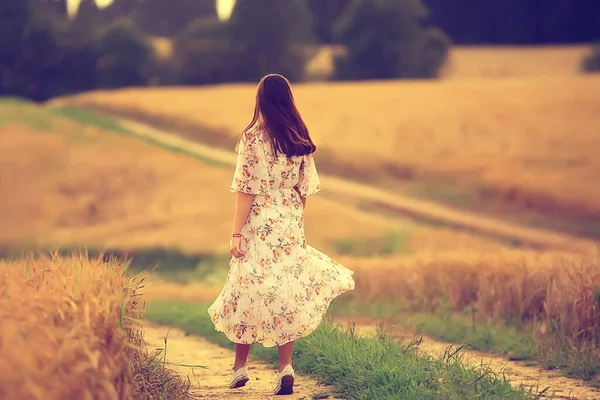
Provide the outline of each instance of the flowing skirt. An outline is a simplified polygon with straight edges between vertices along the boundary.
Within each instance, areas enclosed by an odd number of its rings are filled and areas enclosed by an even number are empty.
[[[354,289],[353,272],[326,255],[305,243],[303,225],[303,210],[298,208],[299,198],[291,202],[277,202],[267,199],[268,203],[254,204],[251,208],[249,217],[242,231],[244,237],[242,249],[247,253],[241,259],[231,258],[228,275],[223,289],[208,311],[217,331],[223,332],[232,342],[242,344],[261,343],[266,347],[285,344],[308,335],[318,327],[332,300],[345,292]]]

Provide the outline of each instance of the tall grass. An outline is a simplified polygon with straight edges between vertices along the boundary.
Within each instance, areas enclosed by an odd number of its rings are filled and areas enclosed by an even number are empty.
[[[144,278],[127,276],[125,264],[112,261],[104,262],[101,256],[93,260],[82,254],[62,258],[54,252],[48,256],[33,256],[17,261],[0,261],[0,377],[0,399],[37,399],[52,400],[98,398],[110,400],[141,399],[190,399],[189,389],[190,385],[156,362],[156,355],[149,353],[144,344],[141,320],[144,304],[139,293]]]
[[[600,371],[600,255],[577,256],[555,253],[540,253],[515,251],[487,257],[476,256],[468,257],[463,254],[448,255],[444,257],[416,257],[411,259],[347,261],[346,265],[355,271],[356,287],[350,297],[363,303],[396,301],[401,303],[404,311],[424,311],[437,314],[453,313],[478,323],[507,325],[528,333],[532,332],[538,341],[543,344],[544,356],[549,367],[568,367],[569,372],[588,380],[596,376]]]
[[[346,329],[325,323],[310,335],[296,342],[294,353],[294,364],[297,371],[315,376],[322,382],[334,386],[341,397],[348,400],[393,399],[535,399],[538,388],[514,388],[501,376],[482,366],[470,366],[463,362],[460,349],[449,348],[445,355],[437,356],[426,355],[419,350],[418,341],[405,343],[394,340],[381,330],[376,337],[357,336],[352,326]],[[222,334],[215,331],[207,312],[206,304],[191,302],[151,302],[148,307],[148,318],[158,322],[175,325],[191,333],[201,335],[224,347],[233,348],[232,343]],[[277,360],[277,349],[252,346],[251,357],[273,362]]]

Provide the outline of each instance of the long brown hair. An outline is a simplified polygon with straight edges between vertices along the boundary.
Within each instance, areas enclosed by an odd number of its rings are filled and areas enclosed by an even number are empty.
[[[243,136],[247,137],[249,131],[257,125],[267,131],[271,146],[275,157],[281,152],[288,156],[310,154],[316,151],[317,147],[310,138],[309,131],[301,117],[295,103],[289,82],[286,78],[278,74],[269,74],[262,78],[258,86],[254,114],[251,122],[242,133],[240,140]]]

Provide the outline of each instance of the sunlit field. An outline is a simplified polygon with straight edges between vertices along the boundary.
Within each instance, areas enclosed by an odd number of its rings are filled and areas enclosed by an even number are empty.
[[[229,191],[233,170],[152,145],[131,137],[111,125],[111,120],[79,122],[46,109],[14,102],[5,102],[0,105],[1,132],[11,132],[0,136],[0,190],[11,195],[0,197],[0,242],[6,247],[20,244],[44,246],[49,245],[73,245],[104,246],[117,249],[162,248],[197,254],[223,253],[227,251],[234,201],[234,197]],[[406,219],[375,215],[352,206],[341,204],[318,195],[308,201],[306,220],[307,240],[315,247],[332,254],[365,256],[383,254],[408,254],[456,249],[493,251],[503,248],[503,244],[446,228],[421,225]]]
[[[528,46],[512,47],[508,46],[480,47],[459,46],[452,49],[447,65],[444,70],[443,77],[449,79],[528,77],[559,76],[572,76],[580,73],[581,60],[589,51],[589,46],[548,46],[540,47]]]
[[[320,149],[317,162],[326,171],[381,184],[415,182],[455,186],[454,202],[473,203],[489,207],[504,206],[519,210],[533,210],[540,214],[597,225],[600,208],[600,186],[596,184],[600,171],[600,160],[595,155],[600,145],[600,115],[597,111],[600,89],[600,76],[575,76],[563,77],[454,80],[439,82],[394,81],[384,82],[299,84],[295,86],[296,99]],[[254,103],[255,85],[228,85],[197,88],[134,89],[89,93],[73,98],[74,103],[102,109],[181,129],[198,140],[218,144],[232,148],[239,133],[249,121]],[[593,226],[584,229],[595,232]]]
[[[525,77],[558,76],[572,76],[579,73],[582,58],[589,52],[589,46],[520,46],[516,47],[506,46],[480,47],[456,46],[451,49],[447,62],[442,71],[441,76],[444,80],[463,79]],[[332,76],[335,67],[334,58],[345,54],[344,46],[334,45],[321,46],[307,66],[307,79],[325,79]],[[160,54],[164,48],[164,44],[157,41],[155,47]]]
[[[183,381],[155,362],[157,357],[145,347],[140,319],[143,311],[142,299],[138,296],[142,280],[124,275],[127,266],[112,262],[105,263],[100,259],[88,259],[84,254],[62,259],[50,255],[8,262],[0,261],[2,301],[0,331],[0,355],[3,361],[0,366],[0,396],[7,399],[38,399],[57,400],[81,398],[126,399],[154,399],[166,394],[169,399],[189,399],[189,383]]]

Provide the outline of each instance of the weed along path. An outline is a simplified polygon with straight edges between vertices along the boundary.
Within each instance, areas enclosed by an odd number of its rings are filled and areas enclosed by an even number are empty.
[[[165,349],[165,336],[166,338],[166,362],[168,367],[174,370],[183,378],[189,377],[192,384],[192,393],[197,398],[216,399],[240,399],[255,400],[276,399],[282,397],[273,395],[276,377],[276,370],[270,367],[269,363],[249,359],[248,370],[251,379],[244,388],[229,390],[227,386],[231,377],[231,368],[234,357],[234,352],[212,343],[206,339],[198,336],[188,334],[175,328],[146,323],[144,337],[150,349]],[[318,394],[323,395],[328,394],[332,391],[326,387],[318,385],[316,381],[310,377],[296,374],[295,393],[284,398],[296,400],[308,400]],[[164,361],[161,354],[160,361]]]
[[[513,386],[522,385],[527,388],[533,388],[534,394],[549,388],[539,397],[554,399],[583,400],[595,400],[600,399],[600,390],[586,385],[583,381],[562,376],[557,372],[545,370],[534,366],[528,366],[521,362],[511,361],[501,357],[482,352],[470,350],[464,348],[460,351],[465,362],[472,365],[482,365],[498,373],[503,373]],[[451,344],[439,342],[424,336],[418,348],[427,353],[433,355],[445,354]],[[372,336],[377,333],[377,326],[356,323],[356,331],[360,334]],[[408,334],[401,332],[402,327],[395,328],[385,327],[393,336],[411,338]],[[339,320],[340,324],[344,325],[350,322],[346,320]],[[451,351],[458,351],[458,346],[454,344]]]
[[[341,196],[363,203],[395,211],[413,218],[454,226],[463,230],[506,241],[517,241],[528,247],[543,249],[552,249],[586,253],[596,250],[594,241],[556,232],[522,226],[466,211],[459,210],[439,204],[396,194],[374,187],[344,179],[321,174],[321,180],[328,194],[337,197]],[[234,152],[202,144],[182,137],[173,132],[167,132],[133,120],[115,117],[122,129],[139,138],[189,155],[204,161],[231,167],[235,166],[236,156]],[[57,102],[49,107],[60,107],[65,105]]]

